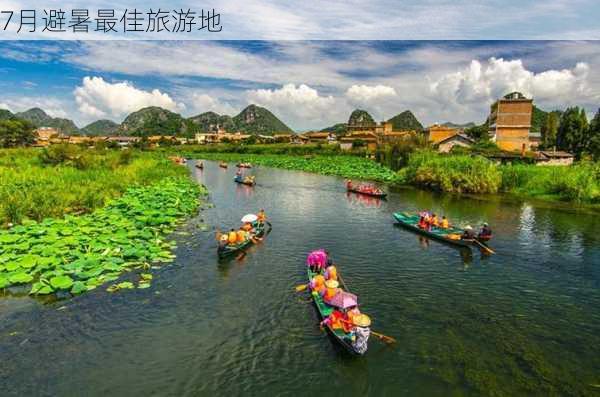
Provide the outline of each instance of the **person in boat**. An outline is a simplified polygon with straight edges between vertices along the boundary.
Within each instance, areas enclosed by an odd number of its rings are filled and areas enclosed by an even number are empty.
[[[353,189],[353,185],[352,180],[348,179],[346,182],[346,186],[347,190],[351,190]]]
[[[329,303],[340,291],[338,282],[334,280],[328,280],[324,283],[326,288],[322,294],[323,299],[325,303]]]
[[[262,225],[263,224],[266,222],[267,217],[264,209],[261,208],[257,215],[258,220],[257,218],[258,223]]]
[[[432,214],[430,221],[430,225],[433,227],[439,227],[439,220],[436,214]]]
[[[489,223],[483,223],[482,227],[478,234],[478,238],[482,240],[489,240],[492,236],[492,231],[488,224]]]
[[[442,216],[442,217],[439,228],[448,229],[450,227],[448,219],[447,220],[446,216]]]
[[[237,235],[236,231],[232,228],[228,234],[228,244],[233,245],[235,245],[237,241]]]
[[[334,330],[338,329],[342,329],[346,332],[345,330],[347,319],[344,313],[338,309],[334,309],[328,317],[321,321],[320,326],[321,328],[325,326],[329,326]]]
[[[237,236],[237,241],[238,243],[242,243],[246,241],[247,239],[247,235],[248,233],[243,229],[241,228],[236,232]]]
[[[365,314],[360,314],[353,317],[352,320],[352,325],[354,326],[352,330],[352,346],[355,351],[360,354],[364,354],[368,348],[368,341],[370,334],[370,329],[371,321],[369,317]]]
[[[242,225],[241,229],[245,231],[250,233],[251,231],[252,233],[253,228],[252,224],[248,222],[246,222]]]
[[[326,288],[325,285],[326,280],[324,276],[320,274],[318,274],[310,281],[309,286],[310,288],[313,292],[313,294],[321,294],[324,290]]]
[[[469,225],[467,226],[466,226],[462,235],[461,234],[461,239],[466,240],[474,240],[475,238],[475,234],[472,227]]]
[[[331,264],[327,266],[327,267],[324,275],[326,280],[333,280],[338,281],[337,268],[332,264]]]
[[[425,222],[425,218],[422,214],[419,218],[419,220],[417,226],[422,229],[427,229],[427,223]]]
[[[321,249],[322,250],[317,250],[310,253],[307,258],[307,263],[312,273],[320,273],[322,269],[325,265],[327,258],[325,251]]]

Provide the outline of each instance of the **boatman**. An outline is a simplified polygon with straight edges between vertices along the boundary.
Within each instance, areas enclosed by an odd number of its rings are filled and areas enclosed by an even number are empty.
[[[484,222],[480,231],[477,237],[483,240],[488,240],[490,239],[492,235],[492,231],[488,224],[489,223]]]
[[[260,224],[264,224],[265,223],[267,218],[264,209],[260,209],[260,210],[257,215],[257,219]]]
[[[475,234],[472,227],[469,225],[467,225],[464,230],[463,235],[462,233],[461,239],[466,240],[474,240],[475,238]]]

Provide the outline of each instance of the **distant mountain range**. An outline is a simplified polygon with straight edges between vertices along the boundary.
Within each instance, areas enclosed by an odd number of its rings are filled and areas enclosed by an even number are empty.
[[[74,135],[132,135],[136,136],[169,135],[191,136],[197,132],[215,132],[219,130],[224,130],[228,132],[240,132],[257,135],[271,135],[275,133],[293,133],[291,129],[271,112],[265,108],[253,104],[248,106],[236,116],[222,115],[210,111],[186,118],[177,113],[158,107],[146,107],[128,115],[122,123],[118,124],[110,120],[98,120],[80,129],[69,119],[51,117],[41,109],[33,108],[26,111],[14,114],[7,110],[0,109],[0,119],[20,118],[29,121],[37,127],[53,127],[63,133]],[[348,125],[376,126],[376,122],[366,110],[356,109],[350,115],[348,122],[335,124],[320,131],[325,132],[330,132],[340,135],[347,134]],[[423,131],[424,127],[410,110],[406,110],[387,120],[392,123],[394,131],[409,130]],[[534,106],[532,118],[532,131],[539,131],[546,118],[548,113]],[[461,124],[446,121],[443,125],[454,128],[471,128],[478,125],[472,122]]]
[[[207,112],[186,119],[181,115],[159,107],[146,107],[128,115],[122,123],[118,124],[110,120],[99,120],[79,129],[72,120],[51,117],[41,109],[33,108],[26,111],[14,114],[8,110],[0,109],[0,120],[16,118],[27,120],[37,127],[52,127],[63,133],[71,135],[130,135],[139,136],[162,135],[175,135],[190,136],[197,132],[215,132],[222,129],[228,132],[241,132],[249,134],[258,134],[271,135],[275,133],[292,133],[291,129],[267,109],[256,105],[249,105],[236,116],[220,115],[213,112]]]

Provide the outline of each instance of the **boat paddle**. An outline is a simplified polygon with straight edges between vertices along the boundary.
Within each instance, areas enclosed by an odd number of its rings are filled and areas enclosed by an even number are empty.
[[[296,292],[301,292],[307,289],[308,288],[308,284],[301,284],[303,285],[299,285],[295,287]]]
[[[384,342],[388,344],[391,344],[396,343],[396,339],[393,338],[383,334],[376,332],[371,329],[370,332]],[[346,284],[341,276],[341,274],[338,274],[338,278],[343,285],[347,292],[350,292]],[[344,320],[343,320],[341,321],[348,322]]]
[[[494,251],[490,248],[480,242],[480,241],[476,239],[472,240],[478,245],[486,252],[490,254],[495,254],[495,251]]]

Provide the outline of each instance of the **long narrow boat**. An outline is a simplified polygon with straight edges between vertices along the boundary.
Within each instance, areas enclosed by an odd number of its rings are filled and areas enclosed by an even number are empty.
[[[250,186],[252,186],[256,183],[254,179],[250,180],[246,180],[245,178],[238,178],[237,176],[235,177],[234,178],[234,182],[239,183],[237,184],[242,184]]]
[[[362,191],[356,188],[347,188],[347,191],[350,192],[364,195],[379,198],[385,199],[387,197],[387,193],[382,192],[376,193],[378,192],[372,192]]]
[[[233,245],[227,245],[222,247],[220,246],[217,251],[219,259],[223,259],[231,256],[242,251],[250,246],[255,243],[251,240],[253,239],[249,239],[241,243]],[[256,231],[253,237],[261,237],[265,234],[266,230],[265,223],[259,223],[255,227]]]
[[[346,333],[343,329],[334,329],[328,324],[326,328],[328,332],[336,342],[352,355],[363,355],[355,350],[352,344],[350,333]],[[334,308],[326,304],[323,299],[319,294],[311,294],[315,306],[321,320],[323,320],[329,316],[333,312]],[[307,269],[309,282],[318,274],[313,272],[312,272],[308,266]]]
[[[252,164],[250,163],[238,163],[236,166],[239,168],[252,168]]]
[[[457,235],[462,235],[464,230],[457,228],[451,228],[445,229],[436,227],[432,227],[430,231],[423,229],[418,226],[419,218],[419,214],[411,215],[403,213],[394,213],[394,217],[400,225],[407,229],[428,237],[450,244],[459,246],[468,247],[472,245],[479,246],[476,239],[469,240],[461,239],[454,239],[448,236]]]

